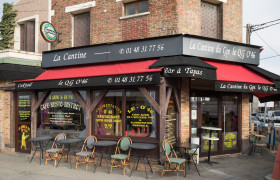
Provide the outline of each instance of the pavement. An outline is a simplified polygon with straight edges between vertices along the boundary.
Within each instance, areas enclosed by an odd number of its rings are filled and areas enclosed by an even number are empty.
[[[89,169],[86,173],[84,165],[80,165],[76,171],[74,163],[71,170],[69,163],[61,162],[57,168],[53,166],[54,162],[49,161],[47,165],[40,165],[39,158],[34,158],[32,162],[29,164],[30,155],[14,153],[6,153],[0,152],[0,180],[121,180],[145,180],[145,172],[141,171],[134,171],[131,177],[128,176],[131,169],[126,168],[126,175],[122,176],[122,170],[114,167],[112,174],[108,174],[106,167],[98,167],[95,173],[93,173],[94,169],[94,165],[89,165]],[[266,149],[263,157],[256,153],[254,156],[250,156],[243,154],[224,155],[222,156],[212,157],[211,160],[219,163],[212,166],[207,163],[200,163],[198,167],[201,175],[199,176],[193,164],[187,171],[187,176],[184,178],[182,174],[178,175],[180,180],[186,179],[203,180],[260,180],[265,178],[268,174],[272,174],[275,160],[276,152]],[[164,180],[177,179],[175,173],[166,173],[162,178],[160,172],[153,173],[149,172],[148,177],[153,180],[157,179]]]

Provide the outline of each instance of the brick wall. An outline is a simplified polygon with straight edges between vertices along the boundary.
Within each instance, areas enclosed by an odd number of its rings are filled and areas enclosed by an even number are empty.
[[[241,134],[242,150],[241,148],[242,153],[248,153],[249,151],[249,93],[242,93],[242,126],[242,136]]]
[[[10,92],[6,92],[2,90],[0,90],[0,151],[4,151],[4,146],[10,142]],[[6,81],[4,80],[0,80],[0,86],[1,86],[5,85]]]
[[[95,7],[90,8],[91,16],[91,44],[96,44],[114,42],[125,40],[138,39],[176,34],[188,34],[201,35],[201,21],[200,14],[201,0],[149,0],[149,14],[147,15],[134,17],[132,18],[120,19],[123,15],[123,2],[121,1],[116,2],[115,0],[95,0]],[[60,38],[62,42],[53,44],[52,49],[58,49],[72,47],[72,13],[65,13],[65,7],[79,4],[87,2],[92,0],[83,0],[79,1],[73,0],[52,0],[52,8],[56,14],[52,17],[52,21],[58,32],[61,32]],[[228,0],[228,2],[223,4],[223,39],[241,42],[242,40],[242,0]]]
[[[189,78],[184,78],[182,79],[181,94],[181,114],[180,131],[180,141],[183,142],[189,142],[190,134],[190,112],[189,105],[190,107],[190,95],[189,82]]]

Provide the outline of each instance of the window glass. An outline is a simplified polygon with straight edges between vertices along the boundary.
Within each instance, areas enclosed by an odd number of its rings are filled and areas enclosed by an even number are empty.
[[[171,96],[169,102],[166,117],[166,139],[172,143],[173,144],[175,144],[177,141],[176,136],[177,138],[176,133],[177,117],[177,116],[175,104],[173,96]]]
[[[140,91],[127,91],[126,94],[126,108],[125,135],[128,136],[149,137],[156,137],[156,122],[157,114],[155,110],[145,97],[144,97]],[[150,91],[150,95],[155,99],[155,96],[156,92],[154,91]]]
[[[95,128],[95,134],[101,135],[105,135],[122,136],[122,92],[120,91],[116,91],[110,90],[106,95],[99,103],[96,108],[95,113],[96,113]],[[96,97],[99,95],[97,94],[94,96]]]
[[[126,13],[126,15],[131,15],[136,14],[136,3],[134,2],[135,3],[130,3],[125,5]]]
[[[64,91],[60,92],[51,92],[50,94],[40,106],[39,111],[39,116],[37,126],[38,124],[37,136],[44,135],[52,135],[54,136],[61,132],[67,133],[68,136],[77,137],[80,135],[81,131],[85,131],[86,122],[86,118],[85,113],[73,94],[69,91]]]
[[[139,1],[138,4],[138,13],[148,12],[148,1]]]

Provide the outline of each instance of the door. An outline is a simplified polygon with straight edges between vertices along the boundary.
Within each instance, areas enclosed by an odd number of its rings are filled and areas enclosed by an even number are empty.
[[[29,93],[25,93],[19,92],[21,93],[17,93],[16,105],[16,114],[15,133],[15,151],[18,152],[26,153],[30,153],[31,147],[31,143],[27,140],[32,137],[31,136],[31,94]]]
[[[200,128],[204,126],[209,127],[217,127],[223,129],[220,131],[214,131],[211,136],[219,138],[219,141],[211,141],[211,154],[220,154],[238,152],[239,148],[239,143],[238,139],[240,139],[239,126],[239,116],[238,96],[230,95],[200,94],[195,97],[191,97],[191,128],[192,136],[196,136],[200,137],[201,143],[201,150],[202,156],[207,154],[209,147],[209,141],[201,138],[204,136],[209,136],[209,130],[204,130]]]

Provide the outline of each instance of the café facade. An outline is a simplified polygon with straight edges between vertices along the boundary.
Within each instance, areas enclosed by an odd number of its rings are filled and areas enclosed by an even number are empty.
[[[260,47],[251,45],[190,35],[175,35],[105,44],[94,45],[43,52],[42,68],[47,70],[36,78],[15,82],[16,98],[16,138],[18,148],[27,135],[33,137],[47,135],[55,135],[60,132],[64,132],[70,137],[94,135],[100,140],[117,140],[123,136],[130,136],[134,142],[147,142],[156,144],[158,148],[150,155],[159,156],[161,143],[165,138],[173,143],[180,142],[190,142],[196,136],[200,140],[202,156],[207,153],[209,143],[200,138],[209,134],[209,132],[200,128],[204,126],[218,127],[223,129],[212,134],[220,139],[211,145],[212,155],[241,152],[248,153],[249,143],[249,105],[252,95],[263,98],[279,94],[280,77],[258,67],[259,63]],[[25,148],[18,149],[22,152],[30,152],[30,144]],[[17,128],[23,124],[27,127],[23,130]]]

